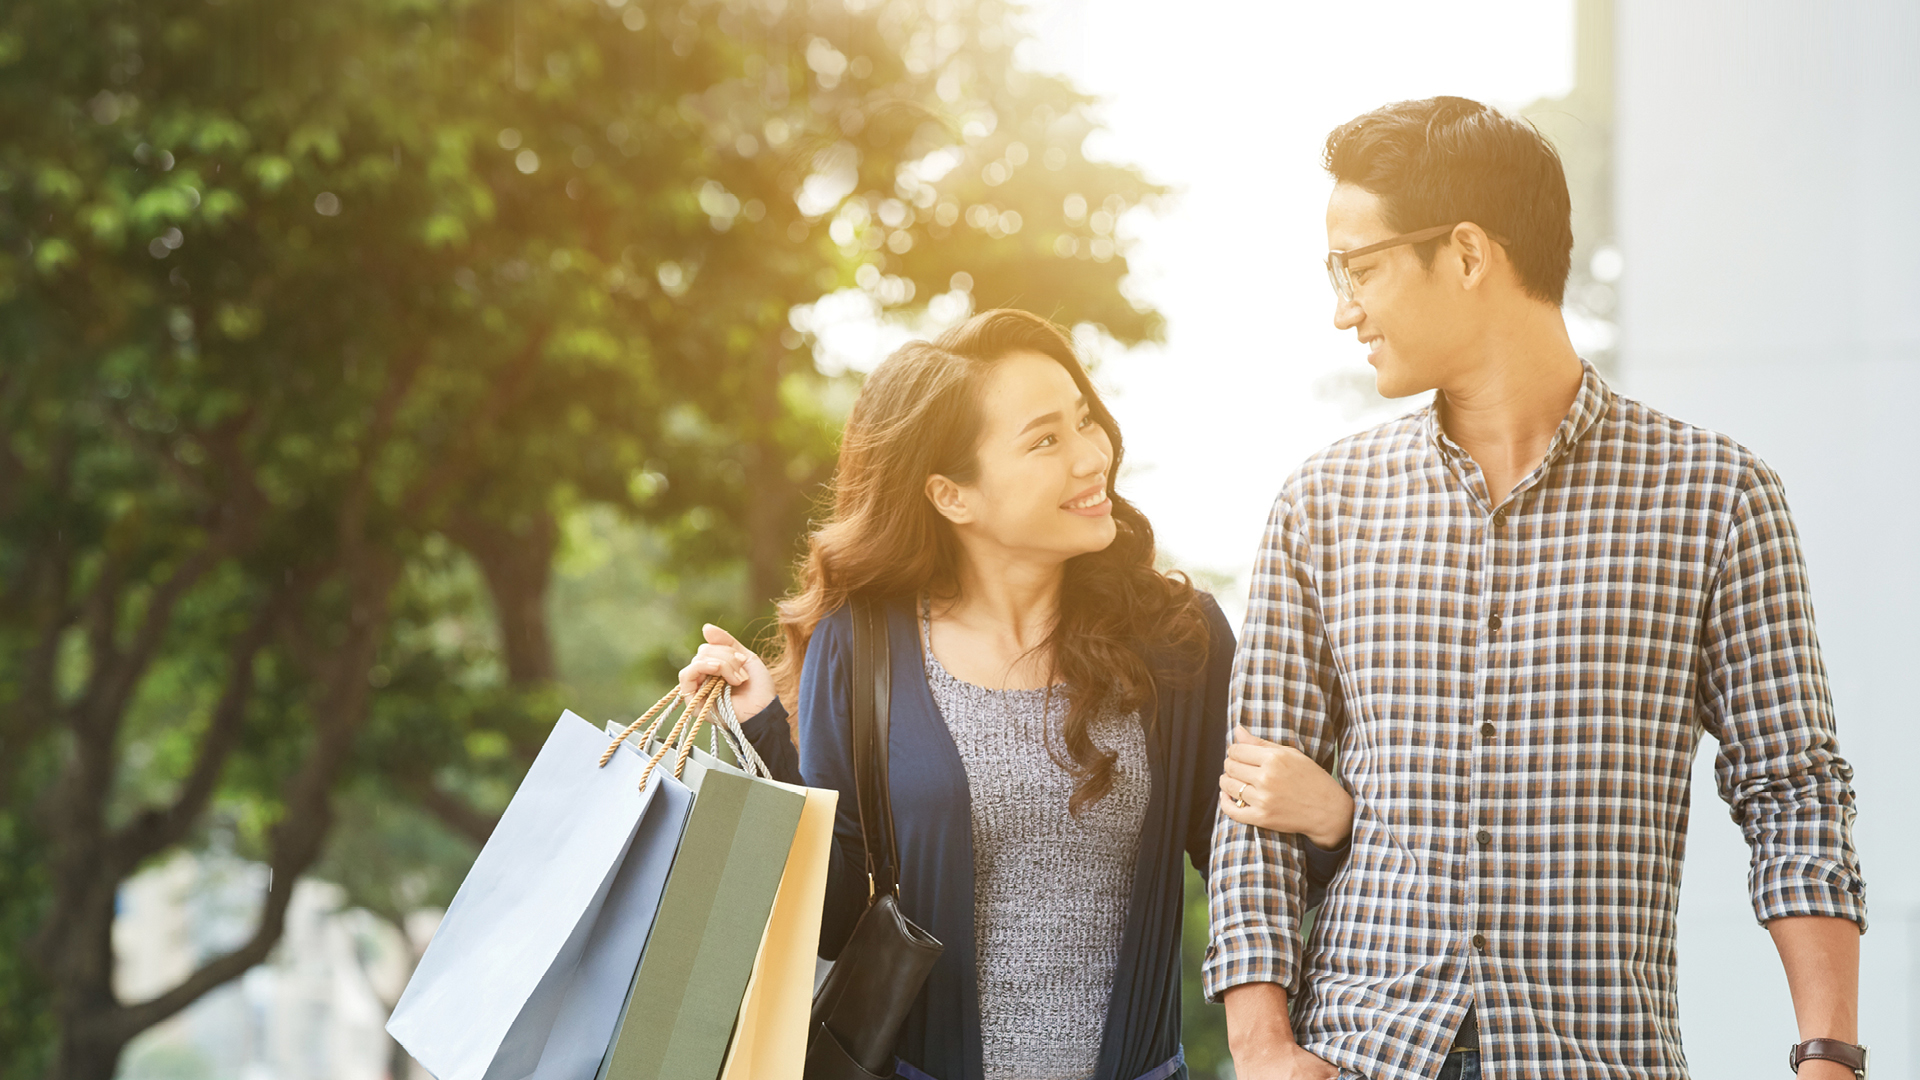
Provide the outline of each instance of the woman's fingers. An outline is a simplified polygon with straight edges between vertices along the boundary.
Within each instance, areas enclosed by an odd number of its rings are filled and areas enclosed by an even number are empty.
[[[698,689],[709,673],[702,671],[699,666],[700,662],[696,660],[680,671],[678,686],[682,696],[690,698]]]
[[[701,647],[689,669],[710,676],[716,675],[723,678],[733,687],[743,686],[750,676],[745,653],[737,649],[725,646],[709,644]]]
[[[714,624],[704,624],[703,631],[704,642],[697,650],[693,659],[680,673],[679,686],[682,694],[691,697],[707,678],[718,676],[737,689],[746,685],[752,677],[755,657],[724,629]]]
[[[1263,765],[1279,756],[1287,748],[1273,744],[1261,745],[1235,744],[1229,748],[1227,760],[1239,761],[1250,765],[1259,766]]]
[[[1283,745],[1257,736],[1242,724],[1235,724],[1233,743],[1235,747],[1241,746],[1278,747]]]
[[[1236,783],[1258,784],[1262,773],[1257,766],[1230,758],[1224,764],[1222,779],[1223,784],[1230,780]],[[1230,790],[1239,790],[1236,787]]]

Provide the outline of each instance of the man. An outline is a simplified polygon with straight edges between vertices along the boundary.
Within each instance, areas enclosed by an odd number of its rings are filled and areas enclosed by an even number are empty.
[[[1853,1078],[1858,941],[1865,924],[1864,888],[1851,840],[1851,770],[1839,755],[1802,558],[1778,477],[1744,447],[1614,394],[1572,348],[1560,312],[1572,245],[1568,194],[1558,155],[1531,127],[1463,98],[1388,105],[1334,130],[1325,149],[1335,187],[1326,212],[1338,327],[1357,331],[1386,397],[1436,390],[1434,405],[1323,449],[1290,478],[1277,500],[1257,563],[1231,709],[1248,729],[1328,765],[1336,753],[1355,804],[1351,852],[1301,953],[1304,841],[1221,818],[1214,841],[1207,995],[1226,1004],[1230,1043],[1240,1080],[1363,1076],[1372,1079],[1686,1077],[1677,1016],[1674,927],[1688,817],[1691,762],[1702,731],[1718,738],[1717,782],[1752,850],[1751,896],[1787,970],[1799,1032],[1754,1032],[1794,1049],[1800,1078]]]

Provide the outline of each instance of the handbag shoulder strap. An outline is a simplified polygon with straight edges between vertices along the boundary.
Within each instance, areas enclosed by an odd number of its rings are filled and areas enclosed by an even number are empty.
[[[869,597],[857,596],[852,601],[852,750],[857,803],[866,854],[866,866],[873,895],[898,892],[898,861],[889,791],[889,764],[890,652],[883,608]]]

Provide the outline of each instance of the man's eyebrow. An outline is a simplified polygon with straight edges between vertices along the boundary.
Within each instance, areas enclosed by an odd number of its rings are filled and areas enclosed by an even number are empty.
[[[1061,419],[1062,415],[1060,411],[1056,410],[1034,418],[1023,427],[1017,435],[1023,435],[1034,428],[1057,422]],[[1076,408],[1084,408],[1088,402],[1084,394],[1076,400]]]

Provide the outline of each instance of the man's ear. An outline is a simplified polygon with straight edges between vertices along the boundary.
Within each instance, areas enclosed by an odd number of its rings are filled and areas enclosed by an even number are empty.
[[[965,491],[962,487],[943,475],[934,474],[928,477],[925,487],[926,496],[940,514],[953,524],[965,524],[973,521],[973,512]]]
[[[1477,224],[1466,222],[1457,226],[1451,235],[1451,255],[1458,263],[1461,286],[1470,291],[1487,279],[1491,271],[1493,261],[1497,255],[1496,247],[1490,236]]]

